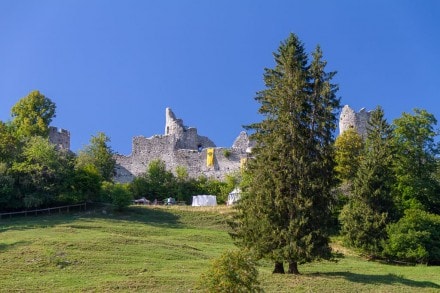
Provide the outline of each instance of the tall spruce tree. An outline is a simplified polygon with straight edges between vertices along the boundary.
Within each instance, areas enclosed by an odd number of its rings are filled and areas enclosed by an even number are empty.
[[[256,99],[261,105],[259,111],[264,117],[263,121],[249,125],[248,129],[253,131],[251,138],[257,142],[252,153],[254,158],[248,163],[243,182],[244,195],[237,207],[238,212],[234,227],[234,235],[240,244],[253,249],[258,256],[272,259],[275,263],[274,273],[284,273],[283,262],[289,263],[289,273],[299,274],[297,265],[319,259],[331,259],[331,250],[329,246],[328,229],[330,222],[331,189],[334,185],[333,132],[336,127],[336,113],[339,109],[339,100],[336,96],[337,86],[330,82],[336,72],[325,73],[326,62],[322,58],[322,50],[317,46],[310,64],[303,43],[292,33],[280,46],[274,56],[276,66],[272,69],[265,69],[264,79],[266,88],[258,93]]]
[[[368,123],[367,130],[367,136],[361,162],[354,180],[353,194],[348,203],[343,209],[340,216],[342,224],[342,230],[346,243],[353,247],[358,248],[369,255],[374,256],[380,254],[382,247],[382,243],[386,236],[386,225],[394,218],[395,210],[393,200],[391,193],[394,182],[394,174],[392,170],[393,157],[392,138],[392,127],[389,125],[384,117],[384,113],[381,107],[377,107],[373,112]]]

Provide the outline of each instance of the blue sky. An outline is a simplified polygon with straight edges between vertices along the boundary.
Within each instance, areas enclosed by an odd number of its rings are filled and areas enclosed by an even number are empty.
[[[185,125],[197,127],[199,134],[210,137],[218,146],[230,146],[245,124],[260,121],[262,117],[257,113],[258,105],[254,100],[255,93],[264,88],[262,78],[264,68],[274,66],[272,54],[291,31],[297,34],[310,53],[319,43],[328,62],[327,70],[338,71],[334,81],[339,84],[341,103],[350,105],[357,110],[363,107],[372,109],[381,104],[389,121],[414,108],[426,109],[440,120],[440,1],[419,1],[399,0],[377,1],[315,1],[204,0],[111,1],[107,0],[1,0],[0,5],[0,120],[10,120],[10,109],[20,98],[37,89],[57,104],[57,116],[51,124],[71,131],[72,150],[77,151],[89,142],[90,137],[101,130],[110,137],[113,150],[122,154],[131,153],[131,137],[138,135],[150,136],[164,133],[165,107],[171,107],[178,117],[184,120]]]

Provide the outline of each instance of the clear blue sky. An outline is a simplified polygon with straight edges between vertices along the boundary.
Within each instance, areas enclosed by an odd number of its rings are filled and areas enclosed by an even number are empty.
[[[100,131],[110,136],[112,149],[124,155],[131,152],[131,137],[138,135],[150,136],[164,133],[165,108],[169,107],[189,126],[198,127],[199,134],[210,137],[218,146],[230,146],[244,125],[262,120],[257,112],[258,104],[254,101],[255,93],[264,88],[262,80],[263,68],[274,66],[272,54],[291,31],[297,34],[310,52],[320,43],[329,69],[338,71],[335,81],[340,87],[341,104],[348,104],[357,110],[363,107],[371,109],[381,104],[389,121],[414,108],[424,108],[440,119],[440,1],[389,0],[385,1],[329,1],[187,0],[127,1],[91,0],[1,0],[0,5],[0,120],[10,120],[10,109],[20,98],[37,89],[57,104],[57,115],[52,124],[70,130],[73,150],[77,151],[89,142],[90,137]]]

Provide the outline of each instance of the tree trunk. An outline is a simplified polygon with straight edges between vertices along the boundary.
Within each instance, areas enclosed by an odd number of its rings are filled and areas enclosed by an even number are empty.
[[[298,262],[289,262],[289,268],[288,273],[291,274],[299,275],[300,274],[298,270],[297,263]]]
[[[285,273],[283,263],[281,262],[275,262],[275,266],[273,272],[273,274],[283,274]]]

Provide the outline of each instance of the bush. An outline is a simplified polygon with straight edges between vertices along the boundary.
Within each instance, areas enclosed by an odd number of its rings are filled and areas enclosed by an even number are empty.
[[[129,186],[125,184],[121,184],[117,183],[115,184],[108,182],[103,182],[102,186],[102,190],[115,208],[119,211],[128,206],[131,204],[133,198],[132,194],[129,189]]]
[[[245,292],[263,292],[259,285],[258,278],[258,271],[256,267],[256,262],[248,251],[240,251],[237,250],[233,251],[227,251],[217,259],[215,259],[207,273],[202,275],[200,282],[203,289],[207,292],[211,292],[215,293],[222,292],[234,293]]]
[[[342,225],[341,230],[341,234],[343,237],[345,244],[351,247],[359,249],[363,253],[371,257],[379,256],[383,250],[382,245],[387,236],[386,231],[386,219],[387,215],[384,213],[379,213],[360,200],[353,200],[344,206],[340,214],[339,219]]]
[[[391,224],[387,227],[388,239],[384,249],[384,255],[392,259],[417,263],[440,263],[440,216],[416,209],[405,210],[405,215],[397,223]]]
[[[223,152],[224,157],[228,159],[229,157],[230,159],[231,154],[231,150],[227,149],[224,149]]]

